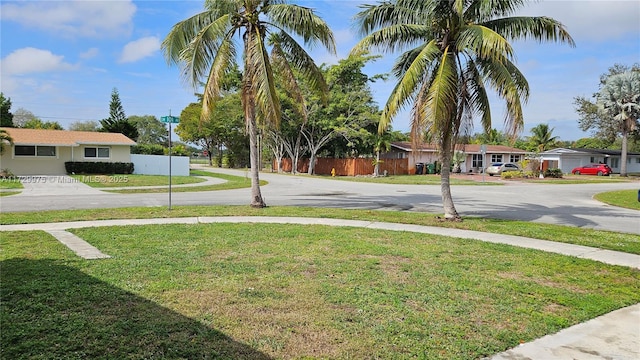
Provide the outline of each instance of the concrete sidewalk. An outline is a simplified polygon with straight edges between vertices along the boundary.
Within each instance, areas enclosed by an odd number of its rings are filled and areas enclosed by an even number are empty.
[[[0,231],[19,231],[38,230],[47,231],[81,257],[88,259],[108,258],[108,256],[76,236],[66,231],[67,229],[91,227],[157,224],[239,223],[269,223],[315,225],[342,226],[414,232],[470,239],[534,249],[598,261],[603,263],[640,269],[640,255],[631,254],[582,246],[516,236],[455,229],[393,223],[320,218],[285,217],[187,217],[181,218],[127,219],[33,224],[6,225],[0,226]],[[538,359],[553,360],[588,359],[604,359],[635,360],[640,359],[640,303],[613,312],[522,345],[489,358],[493,360],[515,360]]]

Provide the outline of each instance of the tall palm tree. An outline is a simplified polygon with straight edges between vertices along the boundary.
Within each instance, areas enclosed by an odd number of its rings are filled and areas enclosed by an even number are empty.
[[[445,219],[460,219],[452,199],[449,180],[451,159],[455,144],[461,129],[467,129],[477,115],[485,131],[491,130],[491,116],[486,86],[495,89],[498,95],[505,100],[507,112],[505,123],[509,135],[515,137],[524,125],[520,99],[528,100],[529,84],[513,62],[514,55],[509,40],[532,38],[539,40],[558,41],[575,44],[561,23],[548,17],[507,17],[526,4],[526,0],[387,0],[374,5],[365,5],[363,10],[356,15],[356,20],[364,37],[351,51],[360,51],[375,48],[388,52],[403,51],[393,67],[398,81],[387,102],[381,116],[379,130],[385,129],[399,111],[411,103],[411,134],[415,148],[425,132],[430,133],[439,146],[442,166],[441,187]]]
[[[627,146],[629,133],[636,129],[638,120],[640,116],[640,71],[628,71],[626,72],[608,77],[603,87],[597,95],[597,104],[599,109],[610,116],[620,124],[620,128],[622,135],[621,161],[620,168],[620,176],[627,177]]]
[[[550,149],[557,142],[558,138],[557,136],[552,136],[554,128],[550,128],[548,124],[539,124],[531,129],[532,135],[530,139],[531,143],[536,147],[537,151],[542,152]]]
[[[335,54],[335,44],[332,32],[324,21],[316,15],[312,9],[287,3],[283,0],[205,0],[205,10],[174,25],[161,45],[168,63],[180,65],[185,82],[196,88],[205,79],[202,116],[205,120],[214,108],[216,101],[220,98],[225,74],[231,71],[238,60],[238,48],[242,51],[243,70],[241,94],[246,124],[250,140],[250,155],[252,188],[251,193],[251,207],[265,207],[259,184],[259,157],[257,136],[258,120],[277,125],[282,115],[274,79],[274,68],[278,68],[281,74],[285,74],[286,84],[293,94],[301,94],[294,77],[294,70],[311,79],[310,85],[318,89],[326,89],[322,75],[311,58],[294,37],[301,39],[306,46],[319,43]],[[271,59],[267,50],[271,48]]]

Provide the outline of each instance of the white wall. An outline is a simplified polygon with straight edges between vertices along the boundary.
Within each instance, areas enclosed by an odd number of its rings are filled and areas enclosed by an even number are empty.
[[[134,174],[151,175],[169,175],[169,156],[159,155],[153,155],[131,154],[131,161],[134,165]],[[178,176],[189,176],[189,157],[181,156],[171,156],[171,174]]]

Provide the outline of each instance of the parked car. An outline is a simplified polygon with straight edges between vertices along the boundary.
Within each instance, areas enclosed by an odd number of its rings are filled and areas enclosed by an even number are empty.
[[[491,176],[495,175],[499,175],[503,172],[508,171],[520,171],[520,169],[516,164],[510,163],[492,163],[491,165],[486,168],[486,173],[490,175]]]
[[[612,169],[606,164],[590,164],[583,166],[574,168],[571,172],[575,175],[582,175],[580,174],[587,175],[608,176],[612,173]]]

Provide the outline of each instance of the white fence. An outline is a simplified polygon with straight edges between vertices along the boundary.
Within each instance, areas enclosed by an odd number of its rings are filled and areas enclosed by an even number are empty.
[[[153,155],[131,154],[131,161],[134,165],[134,174],[151,175],[169,175],[169,156],[157,155]],[[171,156],[171,174],[178,176],[189,176],[189,157],[181,156]]]

